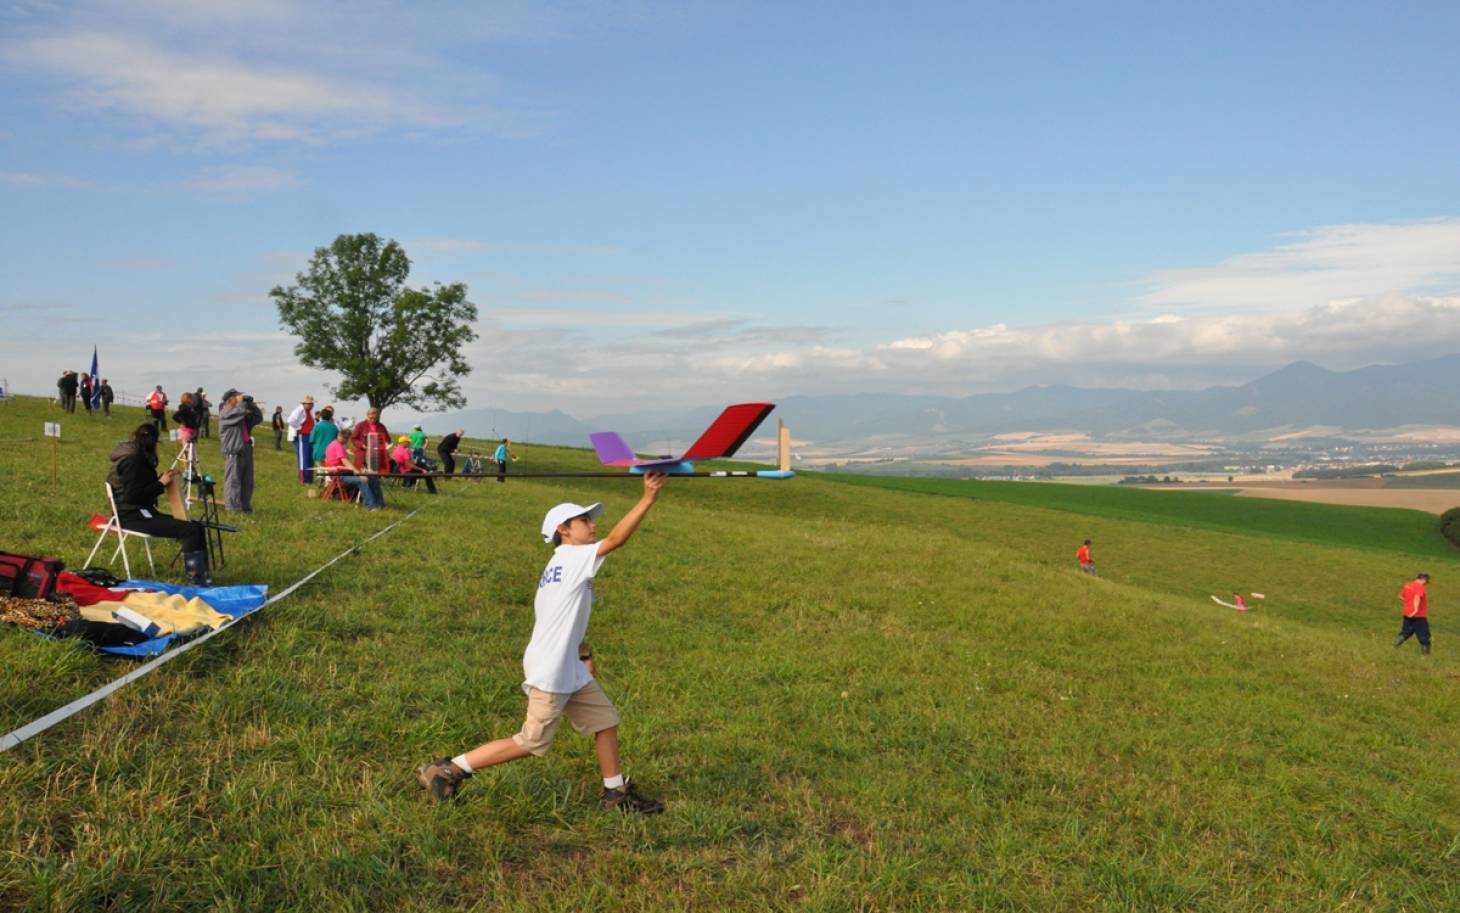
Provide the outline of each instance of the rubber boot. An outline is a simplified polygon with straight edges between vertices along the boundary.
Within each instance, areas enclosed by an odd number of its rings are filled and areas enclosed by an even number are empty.
[[[1421,651],[1422,655],[1430,655],[1430,644],[1421,644]]]
[[[208,554],[206,550],[183,553],[185,570],[189,583],[194,586],[212,586],[212,581],[209,573]]]
[[[1408,635],[1400,634],[1396,639],[1394,645],[1395,649],[1401,647],[1407,639]]]

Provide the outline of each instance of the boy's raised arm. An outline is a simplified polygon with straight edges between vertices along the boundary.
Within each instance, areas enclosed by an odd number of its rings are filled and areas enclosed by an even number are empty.
[[[666,478],[665,473],[649,472],[644,475],[644,492],[637,504],[622,518],[616,524],[608,536],[598,543],[597,556],[603,557],[626,543],[656,500]]]

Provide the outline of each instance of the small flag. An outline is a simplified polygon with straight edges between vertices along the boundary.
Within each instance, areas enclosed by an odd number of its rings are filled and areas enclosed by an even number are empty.
[[[94,344],[93,353],[93,358],[90,371],[91,379],[91,399],[89,406],[91,410],[95,410],[99,408],[101,399],[100,380],[98,373],[98,359],[97,348]]]

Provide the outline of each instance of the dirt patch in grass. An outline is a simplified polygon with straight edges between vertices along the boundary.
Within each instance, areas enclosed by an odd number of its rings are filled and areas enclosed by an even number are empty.
[[[1315,487],[1311,485],[1244,486],[1238,494],[1242,496],[1342,505],[1414,509],[1438,515],[1460,504],[1460,490],[1414,489],[1389,489],[1374,487]]]

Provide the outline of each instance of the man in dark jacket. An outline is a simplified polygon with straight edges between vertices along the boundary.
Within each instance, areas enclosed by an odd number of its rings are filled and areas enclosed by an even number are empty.
[[[219,415],[220,444],[224,459],[224,473],[225,509],[229,512],[253,513],[251,503],[254,481],[253,477],[254,455],[251,430],[264,418],[251,397],[245,396],[236,389],[230,389],[224,393]]]
[[[99,392],[100,400],[106,417],[110,418],[110,406],[114,400],[114,392],[107,379],[103,378],[100,383]]]
[[[75,371],[65,371],[58,385],[61,389],[63,410],[74,414],[79,383],[79,377]]]
[[[437,452],[443,463],[443,471],[447,474],[454,474],[454,453],[458,449],[464,430],[460,430],[444,436],[437,446]]]
[[[199,433],[202,438],[210,438],[211,401],[207,399],[203,388],[199,387],[195,394],[194,401],[194,408],[199,420]]]
[[[173,468],[157,475],[158,458],[156,453],[158,434],[155,424],[147,423],[137,427],[130,439],[119,444],[110,455],[112,467],[107,480],[111,487],[121,528],[180,541],[188,581],[195,586],[211,586],[204,526],[194,521],[177,519],[164,515],[157,510],[156,501],[179,472]]]

